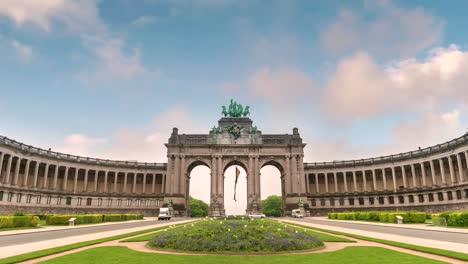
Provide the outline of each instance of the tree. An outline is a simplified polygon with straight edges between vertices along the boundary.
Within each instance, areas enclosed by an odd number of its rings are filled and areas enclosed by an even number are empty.
[[[190,196],[190,200],[189,201],[190,205],[191,217],[204,217],[208,215],[208,204],[204,202],[201,200],[196,199]]]
[[[272,195],[261,201],[262,208],[262,212],[267,216],[281,217],[282,201],[282,196]]]

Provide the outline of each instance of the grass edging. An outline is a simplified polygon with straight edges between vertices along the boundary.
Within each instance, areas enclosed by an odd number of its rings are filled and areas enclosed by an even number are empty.
[[[337,231],[330,230],[308,226],[289,222],[285,222],[287,223],[305,228],[329,233],[339,235],[341,235],[357,239],[380,243],[384,244],[398,247],[417,251],[447,257],[465,261],[468,261],[468,254],[442,249],[421,246],[399,242],[369,237],[358,235]]]
[[[41,250],[22,254],[1,259],[0,260],[0,264],[15,263],[33,259],[42,257],[67,251],[83,247],[124,238],[157,231],[162,229],[169,228],[169,226],[163,226],[159,227],[147,229],[109,237],[87,241],[80,242],[62,246]],[[176,226],[185,224],[187,223],[181,223],[173,225]]]

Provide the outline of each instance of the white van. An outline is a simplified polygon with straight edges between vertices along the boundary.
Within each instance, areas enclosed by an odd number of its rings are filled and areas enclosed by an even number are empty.
[[[173,215],[172,208],[160,208],[159,211],[158,220],[170,220]]]
[[[304,217],[300,210],[301,209],[293,209],[291,215],[292,217],[297,218],[302,218]]]

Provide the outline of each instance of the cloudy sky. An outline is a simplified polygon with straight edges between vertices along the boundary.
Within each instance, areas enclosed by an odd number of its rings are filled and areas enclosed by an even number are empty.
[[[305,160],[310,162],[361,158],[402,152],[443,142],[462,135],[468,129],[468,38],[466,33],[468,2],[463,0],[443,1],[329,1],[141,0],[101,0],[0,0],[0,134],[36,146],[79,155],[116,159],[166,162],[164,145],[173,127],[178,127],[181,133],[207,133],[220,117],[220,106],[233,98],[243,104],[251,105],[252,119],[264,133],[290,133],[296,126],[307,144]],[[262,175],[276,174],[268,169]]]

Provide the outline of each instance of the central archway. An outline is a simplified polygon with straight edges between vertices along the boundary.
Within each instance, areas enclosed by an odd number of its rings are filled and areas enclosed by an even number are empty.
[[[228,215],[243,215],[246,213],[247,205],[247,169],[245,165],[240,161],[234,160],[235,161],[228,162],[225,167],[223,172],[224,186],[224,203],[225,213]],[[236,184],[237,171],[239,173]]]

